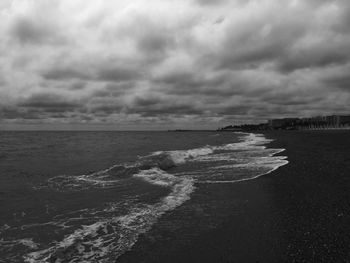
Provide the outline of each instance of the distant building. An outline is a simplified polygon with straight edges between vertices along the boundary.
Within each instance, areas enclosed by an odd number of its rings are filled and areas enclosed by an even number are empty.
[[[287,129],[285,130],[292,129],[324,129],[335,128],[350,127],[350,115],[331,115],[329,116],[319,116],[307,118],[293,118],[275,119],[269,120],[269,127],[272,129]]]
[[[346,115],[348,116],[339,116],[339,125],[344,126],[350,126],[350,115]]]
[[[273,119],[268,122],[270,128],[275,129],[291,129],[295,127],[300,121],[300,119],[296,118],[285,118],[281,119]]]
[[[319,116],[307,118],[290,118],[270,119],[267,123],[253,124],[231,125],[218,129],[218,131],[249,131],[280,130],[298,130],[321,129],[344,128],[350,128],[350,115],[331,115],[329,116]]]

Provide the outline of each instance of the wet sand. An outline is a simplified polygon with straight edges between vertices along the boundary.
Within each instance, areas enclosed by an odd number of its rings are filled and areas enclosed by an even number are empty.
[[[141,236],[131,251],[124,254],[115,262],[350,262],[350,131],[289,131],[267,132],[265,136],[276,140],[268,146],[275,148],[286,148],[282,155],[287,155],[290,163],[269,174],[254,180],[230,184],[199,184],[192,195],[191,200],[174,210],[164,215],[147,234]]]

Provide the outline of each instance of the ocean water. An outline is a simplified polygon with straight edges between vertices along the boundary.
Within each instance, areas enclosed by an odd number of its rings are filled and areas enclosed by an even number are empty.
[[[191,199],[191,194],[205,184],[230,184],[246,180],[251,180],[268,173],[287,163],[286,156],[278,155],[284,149],[272,149],[267,146],[270,141],[262,135],[257,134],[222,132],[224,133],[208,132],[0,132],[0,262],[111,262],[133,247],[141,234],[146,234],[157,222],[162,215],[176,208]]]

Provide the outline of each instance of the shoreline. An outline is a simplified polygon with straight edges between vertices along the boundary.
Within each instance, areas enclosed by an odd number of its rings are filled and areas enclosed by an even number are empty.
[[[315,128],[295,129],[260,129],[262,130],[257,129],[247,130],[241,129],[229,130],[231,129],[220,130],[216,130],[216,132],[237,132],[256,133],[260,133],[279,132],[289,132],[293,131],[294,132],[313,131],[336,131],[341,130],[339,131],[346,130],[350,130],[350,126],[346,127],[337,127],[331,128],[333,127],[327,128]]]
[[[350,170],[344,164],[350,161],[348,156],[350,147],[349,131],[325,131],[320,132],[306,131],[290,131],[282,133],[278,131],[258,132],[275,141],[268,144],[267,148],[283,148],[287,149],[279,154],[288,156],[289,163],[270,173],[256,179],[232,184],[213,184],[203,185],[194,192],[190,200],[162,217],[147,234],[141,236],[133,248],[119,258],[116,262],[310,262],[349,262],[350,228],[348,224],[350,220],[350,181],[348,177]],[[177,224],[182,221],[182,227],[174,229]]]

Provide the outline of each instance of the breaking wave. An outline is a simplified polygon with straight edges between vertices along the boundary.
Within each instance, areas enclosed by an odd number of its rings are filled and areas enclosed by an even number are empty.
[[[24,258],[26,262],[110,262],[111,258],[116,259],[132,247],[137,240],[139,235],[148,231],[161,215],[181,205],[189,199],[197,184],[210,183],[231,183],[254,179],[260,176],[271,172],[279,167],[288,163],[285,156],[275,156],[285,149],[267,149],[265,145],[271,141],[267,139],[262,135],[241,133],[240,142],[217,146],[207,146],[189,150],[159,151],[140,157],[133,164],[119,164],[104,170],[89,174],[76,176],[69,176],[65,175],[53,177],[38,188],[48,188],[60,191],[80,191],[95,188],[112,188],[118,185],[122,185],[127,180],[139,180],[160,187],[168,189],[167,194],[151,204],[127,200],[123,203],[115,202],[110,203],[107,207],[75,211],[61,216],[56,216],[51,222],[21,226],[22,230],[47,227],[55,228],[57,232],[64,233],[58,241],[53,241],[48,245],[37,243],[35,239],[27,238],[10,241],[0,240],[0,246],[25,246],[25,254]],[[182,168],[180,170],[172,169],[176,167]]]
[[[104,219],[90,225],[86,225],[76,230],[71,234],[66,236],[63,240],[52,246],[43,250],[30,253],[25,256],[26,262],[106,262],[110,262],[111,257],[116,258],[132,247],[139,235],[149,230],[150,228],[162,214],[177,207],[190,198],[190,195],[194,188],[192,180],[171,175],[157,168],[151,168],[153,169],[141,171],[133,176],[143,179],[148,182],[162,186],[171,187],[171,193],[153,205],[146,205],[135,207],[126,215],[113,217],[113,210],[108,213]]]

